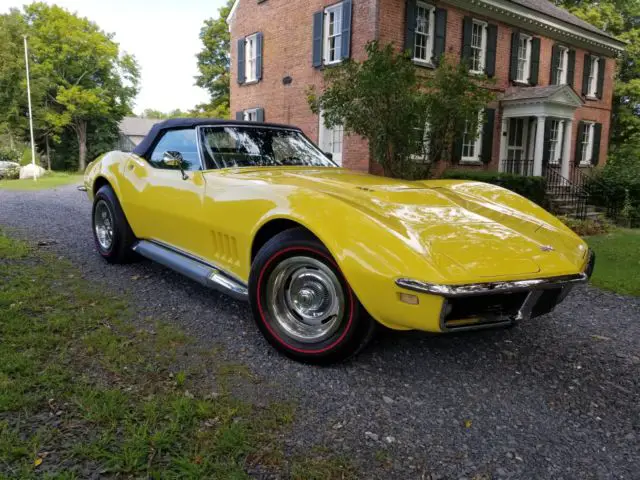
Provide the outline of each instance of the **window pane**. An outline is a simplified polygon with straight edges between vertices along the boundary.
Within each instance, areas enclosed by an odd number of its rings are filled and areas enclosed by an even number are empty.
[[[431,34],[431,26],[430,21],[431,19],[430,10],[421,4],[418,4],[416,10],[416,23],[415,34],[414,57],[416,59],[426,61],[431,61],[432,52],[429,51],[429,46]]]
[[[182,169],[190,171],[201,169],[197,146],[195,129],[184,129],[182,130],[174,130],[166,132],[158,143],[150,157],[150,162],[155,168],[176,169],[180,167],[171,167],[165,163],[165,156],[168,155],[175,159],[182,160]]]
[[[323,153],[319,150],[301,134],[297,131],[265,128],[235,127],[208,127],[203,130],[203,149],[208,160],[221,168],[257,167],[280,166],[300,166],[333,167],[336,166],[328,160]]]
[[[481,24],[473,22],[472,27],[471,52],[471,66],[472,71],[478,72],[482,71],[484,67],[483,63],[484,57],[483,44],[484,26]]]

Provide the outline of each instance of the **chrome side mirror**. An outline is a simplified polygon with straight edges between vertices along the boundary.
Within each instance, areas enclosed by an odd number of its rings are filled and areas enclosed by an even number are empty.
[[[168,167],[173,168],[179,169],[182,175],[183,180],[187,180],[188,176],[183,168],[185,163],[184,158],[180,152],[174,151],[167,151],[163,153],[162,161],[164,165]]]

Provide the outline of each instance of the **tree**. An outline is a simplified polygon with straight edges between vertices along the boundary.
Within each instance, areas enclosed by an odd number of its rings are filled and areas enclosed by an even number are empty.
[[[424,155],[427,144],[430,161],[450,160],[453,140],[462,136],[467,122],[471,122],[471,128],[477,129],[478,114],[493,98],[493,93],[469,75],[466,67],[445,57],[433,77],[425,77],[419,74],[407,53],[398,53],[392,43],[382,47],[376,42],[371,42],[366,47],[368,58],[360,63],[349,59],[337,66],[325,71],[326,89],[320,94],[312,87],[309,91],[309,104],[315,114],[322,112],[327,128],[343,124],[345,132],[359,135],[368,140],[372,158],[382,166],[385,175],[398,178],[424,178],[429,172],[429,164],[425,162],[416,162],[415,157]]]
[[[23,89],[24,75],[24,55],[22,37],[26,30],[26,25],[22,16],[17,10],[13,9],[8,14],[0,15],[0,135],[7,137],[10,148],[14,148],[15,139],[22,127],[26,125],[26,118],[23,106],[26,101],[26,88]]]
[[[602,0],[597,2],[580,0],[556,0],[556,4],[567,9],[580,18],[588,22],[623,41],[627,42],[626,51],[618,60],[613,107],[613,120],[611,138],[611,146],[612,150],[633,144],[640,154],[640,0]]]
[[[209,104],[196,107],[196,111],[207,112],[213,116],[224,118],[230,117],[230,33],[226,22],[233,4],[233,0],[227,0],[227,4],[220,8],[218,17],[206,19],[200,33],[200,38],[204,46],[201,52],[197,54],[198,68],[201,74],[196,77],[196,85],[206,89],[212,98]]]
[[[26,104],[24,64],[24,52],[22,48],[22,33],[27,34],[29,41],[34,126],[36,131],[36,141],[49,153],[50,139],[56,144],[63,139],[68,140],[67,131],[73,132],[78,152],[77,166],[82,172],[86,166],[88,139],[93,132],[91,128],[99,128],[103,131],[112,131],[112,126],[131,111],[131,103],[137,92],[138,68],[134,58],[125,54],[121,55],[117,44],[95,24],[85,18],[81,18],[57,6],[50,6],[43,3],[34,3],[24,7],[22,14],[15,10],[6,15],[0,16],[2,23],[12,26],[8,34],[9,48],[0,47],[0,52],[4,52],[12,66],[8,74],[0,67],[0,81],[4,85],[5,78],[10,79],[13,90],[3,90],[7,96],[0,99],[0,106],[8,105],[10,114],[3,117],[11,129],[26,132]]]

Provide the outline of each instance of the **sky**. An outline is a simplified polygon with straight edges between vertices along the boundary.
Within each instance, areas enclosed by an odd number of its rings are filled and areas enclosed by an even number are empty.
[[[196,55],[201,49],[199,33],[205,19],[218,16],[218,10],[226,0],[43,0],[47,3],[58,5],[87,18],[99,25],[102,30],[115,34],[114,40],[119,43],[122,50],[135,56],[141,68],[140,92],[136,99],[134,112],[140,114],[147,107],[167,112],[177,108],[187,110],[209,99],[206,91],[194,85],[194,78],[198,73]],[[13,7],[20,8],[26,2],[18,0],[0,0],[0,13],[4,13]]]

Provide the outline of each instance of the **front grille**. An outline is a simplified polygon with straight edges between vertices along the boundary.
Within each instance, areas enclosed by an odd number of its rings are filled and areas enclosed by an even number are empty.
[[[562,288],[553,289],[544,291],[540,298],[535,305],[532,310],[532,318],[547,314],[551,312],[558,304],[561,298],[563,292]]]
[[[481,326],[487,324],[501,323],[511,321],[518,314],[530,292],[520,292],[516,293],[497,294],[448,299],[447,313],[444,319],[444,326],[448,329],[465,328]]]

